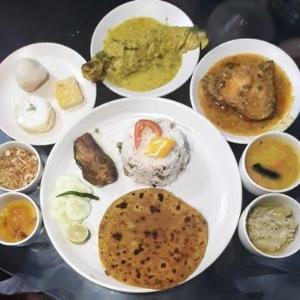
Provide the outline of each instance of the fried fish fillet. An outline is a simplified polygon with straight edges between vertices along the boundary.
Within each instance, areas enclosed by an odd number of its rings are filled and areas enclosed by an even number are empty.
[[[89,182],[94,185],[99,186],[103,186],[112,183],[117,180],[118,176],[118,172],[116,166],[112,160],[95,141],[91,134],[86,133],[74,140],[74,157],[77,163],[82,170],[83,177]]]
[[[266,61],[256,64],[245,64],[235,61],[231,62],[227,62],[223,67],[208,73],[202,80],[203,89],[210,99],[211,99],[219,105],[232,108],[235,111],[242,117],[249,120],[257,121],[264,120],[271,117],[274,113],[276,108],[275,68],[274,61]]]

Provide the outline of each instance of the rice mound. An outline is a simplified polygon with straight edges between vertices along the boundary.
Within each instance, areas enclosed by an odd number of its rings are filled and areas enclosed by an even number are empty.
[[[188,142],[186,137],[178,127],[174,123],[169,120],[164,119],[154,120],[161,127],[163,136],[174,139],[176,141],[176,145],[169,154],[169,155],[164,158],[156,158],[145,155],[148,143],[155,135],[150,129],[146,128],[143,132],[141,143],[138,149],[135,149],[134,142],[134,132],[135,122],[130,128],[124,138],[121,152],[125,175],[132,177],[135,181],[143,184],[161,187],[165,186],[176,180],[180,173],[184,170],[190,159],[190,151]]]

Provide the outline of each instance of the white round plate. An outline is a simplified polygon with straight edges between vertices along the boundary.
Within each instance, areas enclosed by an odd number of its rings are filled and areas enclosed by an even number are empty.
[[[257,54],[273,60],[285,73],[291,82],[292,90],[292,104],[289,111],[283,119],[274,127],[269,130],[285,131],[293,122],[298,116],[300,109],[300,72],[297,66],[293,60],[288,54],[278,47],[274,45],[264,41],[256,39],[237,39],[222,44],[213,49],[201,59],[195,70],[190,83],[190,98],[192,106],[194,109],[204,115],[198,96],[198,90],[199,82],[213,65],[220,60],[228,56],[244,53]],[[236,135],[220,129],[220,130],[227,140],[234,143],[247,144],[257,137],[257,135],[251,136]]]
[[[0,128],[8,135],[15,139],[34,145],[47,145],[56,143],[65,132],[80,118],[94,107],[96,99],[96,85],[83,78],[81,74],[81,65],[86,62],[83,57],[73,50],[63,45],[52,43],[39,43],[26,46],[17,50],[7,57],[0,65],[0,109],[1,113],[0,124]],[[16,81],[14,73],[15,67],[18,61],[23,58],[31,58],[41,63],[48,70],[49,78],[42,86],[29,94],[37,95],[46,98],[54,108],[56,113],[56,119],[55,126],[49,131],[45,133],[35,134],[30,134],[26,132],[20,127],[17,124],[15,116],[15,107],[18,102],[23,100],[29,93],[20,88]],[[54,95],[54,84],[56,80],[64,79],[69,76],[74,76],[78,82],[84,97],[83,103],[75,107],[64,110],[59,107]]]
[[[175,182],[165,187],[176,195],[201,212],[208,222],[209,231],[208,246],[203,260],[197,269],[188,279],[189,280],[202,272],[217,259],[229,242],[236,228],[241,210],[242,193],[240,176],[235,158],[228,144],[218,131],[204,118],[190,108],[174,101],[157,98],[130,98],[117,100],[100,106],[77,123],[53,149],[49,157],[45,168],[41,186],[41,207],[44,223],[49,236],[57,251],[68,264],[83,276],[98,284],[111,289],[128,292],[151,292],[151,290],[126,285],[105,274],[104,269],[100,261],[98,251],[98,230],[101,219],[106,210],[114,200],[128,192],[145,186],[133,182],[131,178],[124,175],[120,155],[116,145],[120,142],[132,123],[141,118],[167,118],[175,121],[187,136],[191,149],[191,159],[186,169]],[[77,246],[69,243],[60,226],[50,213],[51,204],[49,198],[57,177],[66,174],[76,174],[82,179],[81,173],[73,158],[73,141],[85,132],[90,132],[109,156],[113,159],[119,172],[119,177],[116,182],[101,188],[94,188],[95,193],[100,197],[100,201],[92,201],[92,213],[84,223],[91,229],[91,238],[84,246]],[[94,131],[98,127],[99,133]]]
[[[104,42],[108,34],[109,29],[113,28],[128,19],[136,17],[151,17],[163,23],[173,26],[193,26],[193,23],[189,17],[181,10],[172,4],[158,0],[136,0],[124,4],[117,7],[107,14],[98,24],[92,36],[90,53],[92,57],[103,48]],[[175,77],[170,82],[159,88],[145,92],[136,92],[121,88],[106,80],[103,83],[111,90],[120,95],[127,97],[139,97],[143,96],[156,97],[162,96],[172,92],[184,84],[192,74],[194,69],[196,66],[199,58],[200,52],[199,48],[184,54],[183,54],[181,67]]]

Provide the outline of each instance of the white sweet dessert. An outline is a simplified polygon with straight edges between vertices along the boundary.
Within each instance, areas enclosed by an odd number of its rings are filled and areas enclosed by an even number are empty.
[[[56,115],[54,110],[51,106],[48,101],[41,97],[33,95],[29,96],[22,101],[17,104],[15,111],[17,124],[21,127],[27,132],[32,133],[41,133],[49,131],[53,127],[55,123]]]
[[[24,90],[28,92],[31,92],[35,90],[41,86],[48,78],[48,73],[45,67],[35,60],[30,58],[24,58],[20,60],[19,61],[16,66],[15,73],[16,80],[19,86]]]

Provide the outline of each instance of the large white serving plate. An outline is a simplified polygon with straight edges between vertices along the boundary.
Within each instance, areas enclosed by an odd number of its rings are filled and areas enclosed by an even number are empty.
[[[112,202],[122,195],[130,191],[144,186],[135,183],[129,178],[124,175],[120,156],[116,144],[121,141],[130,124],[141,118],[167,118],[175,121],[187,136],[191,149],[191,159],[186,169],[176,181],[165,188],[173,193],[201,212],[208,221],[209,231],[208,246],[203,260],[197,269],[188,279],[189,280],[202,272],[218,258],[229,242],[236,228],[240,214],[242,197],[241,181],[236,161],[230,147],[222,136],[214,126],[202,116],[188,107],[170,100],[155,98],[127,98],[113,101],[98,107],[78,122],[54,147],[47,161],[41,185],[41,208],[45,226],[51,240],[56,249],[65,261],[81,275],[98,284],[111,289],[128,292],[149,292],[154,290],[145,289],[126,285],[106,275],[98,254],[98,228],[103,215]],[[85,222],[91,231],[91,239],[84,245],[79,246],[71,244],[66,238],[62,229],[50,212],[51,205],[49,198],[57,177],[64,174],[77,174],[82,179],[81,173],[73,158],[73,141],[87,131],[91,133],[107,153],[116,163],[119,173],[119,181],[101,188],[94,188],[95,193],[100,197],[100,201],[92,201],[92,213]]]
[[[34,145],[47,145],[56,143],[63,134],[80,118],[94,107],[96,99],[96,84],[84,79],[81,73],[81,65],[86,62],[84,58],[75,51],[65,46],[54,43],[36,43],[20,48],[8,56],[0,65],[0,109],[1,113],[0,122],[0,127],[6,134],[15,139]],[[30,94],[35,95],[45,98],[55,110],[56,116],[56,121],[54,127],[46,133],[31,134],[26,132],[18,126],[15,116],[15,106]],[[23,58],[31,58],[38,61],[48,70],[49,78],[42,86],[35,91],[28,93],[19,87],[16,81],[14,72],[17,62]],[[55,98],[54,91],[54,84],[56,80],[64,79],[70,76],[74,76],[78,82],[84,97],[84,102],[75,107],[64,110],[59,107]]]
[[[159,0],[134,0],[121,5],[109,12],[99,23],[95,29],[92,37],[90,49],[91,57],[92,57],[98,52],[102,50],[106,38],[110,29],[131,18],[138,17],[151,17],[163,23],[166,23],[171,26],[193,26],[193,22],[181,9],[170,3]],[[135,97],[139,96],[156,97],[163,96],[172,92],[184,84],[192,74],[194,69],[196,66],[199,59],[200,51],[199,48],[183,54],[181,67],[175,77],[171,81],[160,87],[146,92],[138,92],[132,91],[119,87],[107,80],[103,81],[104,85],[119,95],[127,97]]]

